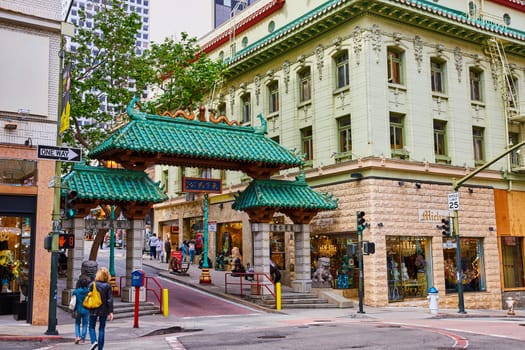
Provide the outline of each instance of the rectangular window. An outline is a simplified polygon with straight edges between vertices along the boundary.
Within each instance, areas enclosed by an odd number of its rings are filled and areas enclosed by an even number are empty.
[[[480,162],[484,161],[485,157],[484,150],[484,128],[478,127],[473,127],[473,143],[474,155],[474,159],[476,162]]]
[[[389,48],[387,54],[388,68],[387,66],[388,72],[388,82],[395,84],[404,84],[402,76],[403,74],[403,53],[394,49]]]
[[[474,101],[479,101],[479,102],[483,101],[482,90],[482,71],[472,68],[469,70],[470,84],[470,92],[471,100]]]
[[[458,265],[462,268],[462,283],[464,292],[475,291],[486,291],[486,286],[483,253],[483,239],[479,238],[464,238],[463,236],[460,240],[461,261],[459,265],[457,262],[455,248],[443,248],[445,281],[446,293],[457,292],[458,274]]]
[[[302,102],[309,101],[311,98],[311,73],[310,68],[306,68],[300,72],[298,76],[299,84],[299,101]]]
[[[447,156],[446,139],[446,121],[434,120],[433,125],[434,123],[434,152],[436,156]]]
[[[390,114],[390,141],[391,147],[392,157],[398,157],[398,158],[403,156],[405,152],[404,147],[404,120],[403,116],[395,114]]]
[[[349,67],[348,52],[346,51],[335,58],[336,70],[336,88],[339,89],[345,87],[349,85]]]
[[[507,94],[507,102],[509,107],[512,108],[516,108],[518,105],[518,79],[512,76],[506,76]]]
[[[251,120],[251,98],[250,94],[245,94],[241,97],[242,117],[242,123],[249,123]]]
[[[402,301],[408,298],[420,298],[426,296],[429,286],[432,286],[432,256],[431,241],[429,238],[404,236],[386,236],[386,249],[387,253],[386,260],[389,302],[397,302]]]
[[[275,81],[268,85],[269,99],[269,113],[275,113],[279,111],[279,88],[278,83],[279,82]]]
[[[431,63],[431,83],[432,91],[438,93],[444,93],[444,73],[445,63],[432,58]]]
[[[501,242],[503,271],[504,288],[520,288],[525,287],[525,276],[524,272],[525,266],[523,256],[523,237],[505,236],[500,237]]]
[[[344,153],[351,152],[352,148],[351,124],[351,120],[350,116],[344,116],[337,120],[338,124],[339,142],[339,146],[338,153]]]
[[[312,127],[306,127],[308,128],[301,129],[301,137],[302,151],[305,155],[305,161],[309,161],[313,159],[313,140]]]

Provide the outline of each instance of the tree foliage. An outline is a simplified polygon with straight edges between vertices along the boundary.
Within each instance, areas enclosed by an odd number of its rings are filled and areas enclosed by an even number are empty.
[[[100,4],[97,11],[92,12],[81,9],[79,13],[80,21],[89,21],[93,24],[91,28],[78,27],[72,42],[74,49],[66,53],[65,63],[71,63],[71,89],[70,93],[71,113],[71,126],[63,135],[63,142],[70,145],[80,145],[87,149],[93,148],[108,137],[108,126],[114,125],[116,118],[125,117],[125,108],[135,94],[142,97],[144,91],[148,90],[154,92],[155,98],[143,102],[143,108],[153,113],[182,109],[190,111],[198,107],[202,102],[204,96],[223,75],[225,71],[223,62],[214,62],[200,51],[196,38],[191,38],[185,33],[181,33],[181,40],[177,42],[172,39],[167,39],[160,44],[152,43],[151,48],[140,55],[136,51],[136,38],[143,24],[138,14],[128,13],[123,0],[112,0],[111,6]],[[109,107],[106,111],[103,107],[106,102]],[[82,126],[80,120],[88,120]]]
[[[148,105],[150,113],[160,110],[172,111],[179,109],[190,111],[198,107],[203,100],[204,95],[212,89],[215,83],[221,80],[225,72],[225,65],[221,62],[214,62],[200,51],[196,38],[189,37],[187,33],[182,32],[180,41],[176,42],[172,39],[167,38],[160,44],[154,43],[147,53],[148,57],[155,71],[153,85],[153,90],[159,92],[158,97]]]
[[[140,16],[134,13],[128,14],[121,0],[113,0],[110,5],[100,4],[99,11],[89,12],[81,8],[79,14],[80,21],[88,21],[92,23],[92,28],[77,27],[76,35],[72,40],[72,50],[66,54],[66,63],[71,63],[71,90],[70,94],[71,108],[71,128],[63,134],[63,141],[70,144],[79,144],[86,148],[91,148],[107,137],[107,130],[103,127],[111,125],[115,117],[122,113],[134,94],[140,93],[147,87],[152,71],[147,61],[136,53],[135,38],[142,25]],[[80,125],[80,119],[87,120],[87,124]],[[103,108],[106,102],[109,109]]]

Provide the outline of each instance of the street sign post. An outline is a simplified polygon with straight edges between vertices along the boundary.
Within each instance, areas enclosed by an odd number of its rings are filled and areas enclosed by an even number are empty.
[[[37,156],[40,159],[46,159],[59,161],[74,162],[80,162],[82,159],[82,153],[81,148],[77,148],[63,147],[52,146],[38,145],[37,150],[38,153]]]

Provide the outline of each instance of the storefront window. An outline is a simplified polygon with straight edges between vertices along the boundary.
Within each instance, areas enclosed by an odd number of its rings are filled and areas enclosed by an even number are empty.
[[[311,267],[312,277],[318,268],[319,258],[329,258],[330,264],[329,270],[332,277],[332,287],[338,289],[357,288],[358,275],[357,256],[348,256],[346,246],[357,241],[357,234],[342,233],[341,234],[317,235],[311,237]]]
[[[28,295],[29,272],[30,254],[31,226],[31,220],[26,217],[20,217],[0,216],[0,276],[1,290],[0,294],[11,293],[21,293],[21,301],[26,300]]]
[[[525,287],[524,265],[523,252],[523,237],[505,236],[500,238],[501,242],[504,284],[504,288],[518,288]]]
[[[226,223],[218,225],[217,237],[216,244],[217,244],[216,249],[217,255],[224,255],[224,259],[225,263],[229,263],[231,256],[233,247],[238,247],[241,255],[243,254],[242,249],[242,223],[238,222],[231,223]]]
[[[485,279],[483,255],[483,240],[480,238],[461,238],[461,247],[460,245],[461,258],[460,265],[462,269],[462,284],[464,292],[473,291],[482,291],[486,290]],[[453,292],[457,292],[457,284],[458,280],[457,273],[458,264],[457,264],[455,244],[451,244],[447,242],[444,246],[443,252],[444,256],[444,261],[445,283],[447,293]]]
[[[432,273],[430,239],[425,237],[396,237],[392,236],[386,238],[387,258],[388,293],[390,302],[402,301],[407,298],[423,297],[427,295],[428,287]]]
[[[282,270],[286,270],[285,257],[285,236],[284,232],[270,232],[270,257],[273,262]]]

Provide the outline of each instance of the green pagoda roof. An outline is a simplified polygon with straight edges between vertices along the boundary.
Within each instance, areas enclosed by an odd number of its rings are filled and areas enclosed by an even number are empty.
[[[333,195],[323,194],[315,191],[307,184],[303,175],[297,177],[295,181],[279,180],[268,180],[254,179],[244,191],[237,196],[232,206],[233,209],[242,210],[253,209],[263,207],[271,207],[279,209],[303,209],[326,210],[333,210],[338,208],[338,199],[334,199]]]
[[[163,192],[158,183],[154,183],[152,179],[144,172],[117,168],[110,168],[96,167],[79,164],[75,164],[72,171],[62,179],[62,183],[70,191],[76,191],[78,202],[87,202],[123,205],[127,203],[158,203],[167,200],[168,196]]]
[[[262,125],[258,128],[207,121],[201,118],[177,117],[169,117],[149,114],[133,110],[134,99],[128,108],[128,115],[132,118],[130,122],[118,129],[106,140],[90,152],[89,156],[94,159],[109,160],[115,160],[126,168],[144,169],[153,164],[236,170],[243,171],[252,177],[262,177],[267,178],[280,170],[290,168],[303,166],[303,161],[291,151],[286,149],[278,143],[266,137],[266,122],[263,117],[259,115]]]

